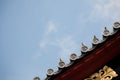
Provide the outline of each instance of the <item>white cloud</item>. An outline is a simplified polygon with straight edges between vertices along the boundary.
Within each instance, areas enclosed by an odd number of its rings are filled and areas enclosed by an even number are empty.
[[[47,25],[47,29],[45,30],[45,34],[48,35],[53,32],[57,32],[57,28],[54,22],[53,21],[49,21]]]
[[[34,55],[32,57],[32,58],[37,60],[38,59],[42,56],[42,54],[38,52],[34,53]]]
[[[77,53],[78,50],[76,50],[80,47],[79,46],[76,42],[72,35],[68,35],[60,37],[54,37],[54,35],[51,35],[51,33],[58,34],[57,28],[58,28],[53,21],[49,21],[48,24],[48,25],[43,35],[44,37],[40,40],[40,44],[39,44],[41,49],[45,49],[44,50],[48,48],[48,45],[50,48],[50,46],[54,47],[58,49],[57,53],[58,52],[57,54],[61,57],[59,58],[61,58],[65,60],[69,58],[70,54],[74,52],[75,53]],[[61,34],[63,34],[62,32]]]
[[[57,27],[53,21],[48,21],[47,26],[44,31],[43,36],[43,37],[40,41],[40,48],[44,48],[49,45],[50,45],[50,43],[51,41],[49,36],[53,37],[51,35],[51,33],[56,32],[57,32]]]
[[[64,37],[58,40],[57,41],[58,48],[59,46],[61,51],[59,53],[60,57],[64,59],[65,61],[68,57],[69,59],[70,54],[72,53],[76,53],[77,55],[77,51],[79,50],[76,50],[80,47],[79,46],[76,42],[72,36],[67,35],[67,36]]]
[[[95,4],[94,8],[92,12],[92,16],[97,16],[102,18],[105,19],[119,20],[120,18],[120,3],[119,5],[120,1],[120,0],[103,0],[105,1],[101,0],[96,0],[95,3]]]
[[[69,35],[67,35],[67,36],[59,38],[57,38],[53,40],[48,39],[48,41],[44,41],[40,43],[40,48],[47,48],[46,47],[46,46],[50,45],[48,46],[53,46],[57,48],[59,50],[57,52],[59,53],[57,53],[60,57],[61,58],[65,60],[65,61],[69,60],[69,57],[71,53],[75,53],[78,54],[77,52],[79,51],[79,44],[77,44],[73,37]],[[46,49],[44,49],[44,50],[45,50]],[[79,54],[79,55],[80,55],[81,54]]]
[[[48,42],[47,40],[43,40],[41,41],[40,42],[40,48],[43,48],[47,46]]]

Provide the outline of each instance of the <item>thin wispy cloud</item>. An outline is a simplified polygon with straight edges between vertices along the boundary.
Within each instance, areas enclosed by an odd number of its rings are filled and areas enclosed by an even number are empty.
[[[105,21],[109,21],[113,22],[116,21],[120,21],[120,4],[119,6],[120,0],[103,0],[105,1],[101,0],[93,0],[94,2],[95,3],[91,6],[90,7],[88,13],[84,14],[84,11],[83,13],[81,12],[79,16],[79,20],[77,21],[81,21],[79,23],[84,25],[90,23],[95,22],[96,24],[97,21],[101,21],[101,20]]]
[[[42,53],[36,52],[35,52],[33,56],[31,57],[35,60],[39,59],[42,55]]]
[[[53,32],[57,32],[57,28],[54,22],[53,21],[49,21],[47,25],[47,29],[45,31],[45,35],[48,35]]]
[[[68,35],[62,38],[57,41],[57,44],[61,51],[59,53],[60,57],[64,59],[65,60],[69,57],[71,53],[76,53],[76,55],[79,47],[79,46],[76,42],[72,36]]]
[[[40,48],[43,48],[47,46],[48,42],[48,41],[44,39],[40,41]]]
[[[44,36],[40,41],[40,48],[45,50],[46,49],[49,47],[47,46],[51,47],[49,46],[53,47],[53,46],[58,49],[57,54],[61,57],[59,58],[63,58],[65,60],[69,58],[67,57],[69,57],[71,53],[77,53],[79,46],[75,40],[73,36],[74,35],[72,35],[65,33],[63,34],[65,35],[58,37],[53,36],[55,35],[51,35],[52,33],[55,34],[62,34],[64,33],[59,33],[61,32],[57,31],[58,29],[58,25],[57,27],[53,21],[49,21],[46,29],[44,34],[42,35]]]
[[[110,23],[118,21],[120,21],[120,4],[119,6],[120,0],[103,0],[105,1],[101,0],[92,0],[94,1],[90,7],[89,7],[87,12],[85,15],[85,12],[80,12],[78,16],[78,20],[80,27],[81,25],[80,30],[81,28],[84,29],[87,27],[91,27],[89,28],[89,32],[90,30],[95,32],[99,32],[97,31],[102,32],[104,28],[105,27],[109,27],[109,28],[112,32],[112,28]],[[98,30],[94,31],[97,26],[101,31]],[[85,33],[83,32],[85,31],[81,30],[82,33]],[[103,28],[103,29],[101,28],[102,26]],[[93,34],[94,36],[94,33]]]
[[[92,16],[96,16],[101,18],[106,19],[119,20],[120,16],[120,6],[119,2],[120,4],[120,0],[106,0],[102,1],[100,0],[96,0],[95,3],[95,4],[94,8],[92,12]]]
[[[51,36],[51,33],[57,32],[57,27],[53,21],[48,21],[48,22],[43,34],[43,37],[40,41],[40,48],[44,48],[48,45],[49,45],[51,41],[49,36]]]

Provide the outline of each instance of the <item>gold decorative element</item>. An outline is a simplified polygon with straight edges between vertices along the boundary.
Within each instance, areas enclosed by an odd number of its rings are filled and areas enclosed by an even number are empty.
[[[84,79],[85,80],[113,80],[111,79],[118,76],[118,75],[113,69],[107,66],[104,66],[102,70],[101,68],[98,73],[95,73],[88,78]]]

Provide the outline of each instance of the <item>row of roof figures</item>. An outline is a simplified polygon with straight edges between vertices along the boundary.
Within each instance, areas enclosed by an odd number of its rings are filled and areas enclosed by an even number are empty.
[[[103,32],[103,40],[98,39],[94,34],[94,36],[92,42],[92,48],[88,48],[87,46],[82,43],[81,49],[81,53],[84,54],[85,54],[90,51],[94,50],[97,45],[104,42],[108,37],[114,35],[120,28],[120,23],[119,22],[115,22],[113,25],[113,32],[110,32],[107,28],[106,26]],[[61,70],[72,65],[74,62],[75,61],[78,59],[82,58],[84,56],[82,55],[78,56],[77,54],[73,53],[70,55],[70,62],[71,63],[67,64],[62,60],[60,59],[59,63],[58,64],[58,70],[56,71],[52,70],[54,69],[49,68],[46,73],[47,77],[46,76],[45,80],[49,80],[51,76],[53,76],[58,74],[62,71]],[[38,77],[36,77],[32,80],[40,80],[40,78]]]

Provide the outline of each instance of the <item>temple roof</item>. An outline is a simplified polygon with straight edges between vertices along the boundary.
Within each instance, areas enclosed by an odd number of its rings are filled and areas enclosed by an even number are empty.
[[[81,76],[81,79],[85,79],[83,78],[89,75],[94,72],[91,68],[94,68],[94,70],[98,70],[100,67],[104,65],[109,61],[119,54],[118,51],[120,48],[120,24],[119,22],[115,22],[113,25],[113,30],[111,33],[107,28],[106,26],[105,28],[102,35],[103,35],[103,39],[102,40],[98,39],[95,35],[93,38],[92,43],[92,48],[88,48],[85,44],[82,43],[81,52],[82,54],[81,55],[77,55],[74,53],[70,55],[70,62],[71,63],[67,64],[62,60],[60,59],[59,63],[58,64],[58,69],[59,70],[55,71],[52,69],[48,69],[46,75],[48,76],[44,79],[47,80],[69,80],[67,79],[72,80],[70,78],[66,78],[66,76],[68,76],[72,74],[74,76],[79,73],[83,73],[84,77]],[[34,80],[40,80],[40,78],[39,77],[35,77]],[[112,51],[108,51],[110,50],[114,49],[112,48],[116,48]],[[85,72],[81,69],[84,69],[87,71]],[[72,73],[70,72],[74,72],[74,74]],[[76,80],[79,78],[74,79]],[[118,44],[118,46],[115,45]],[[115,54],[112,53],[116,52],[115,53]],[[88,68],[89,70],[86,70]],[[96,60],[97,62],[94,61]]]

